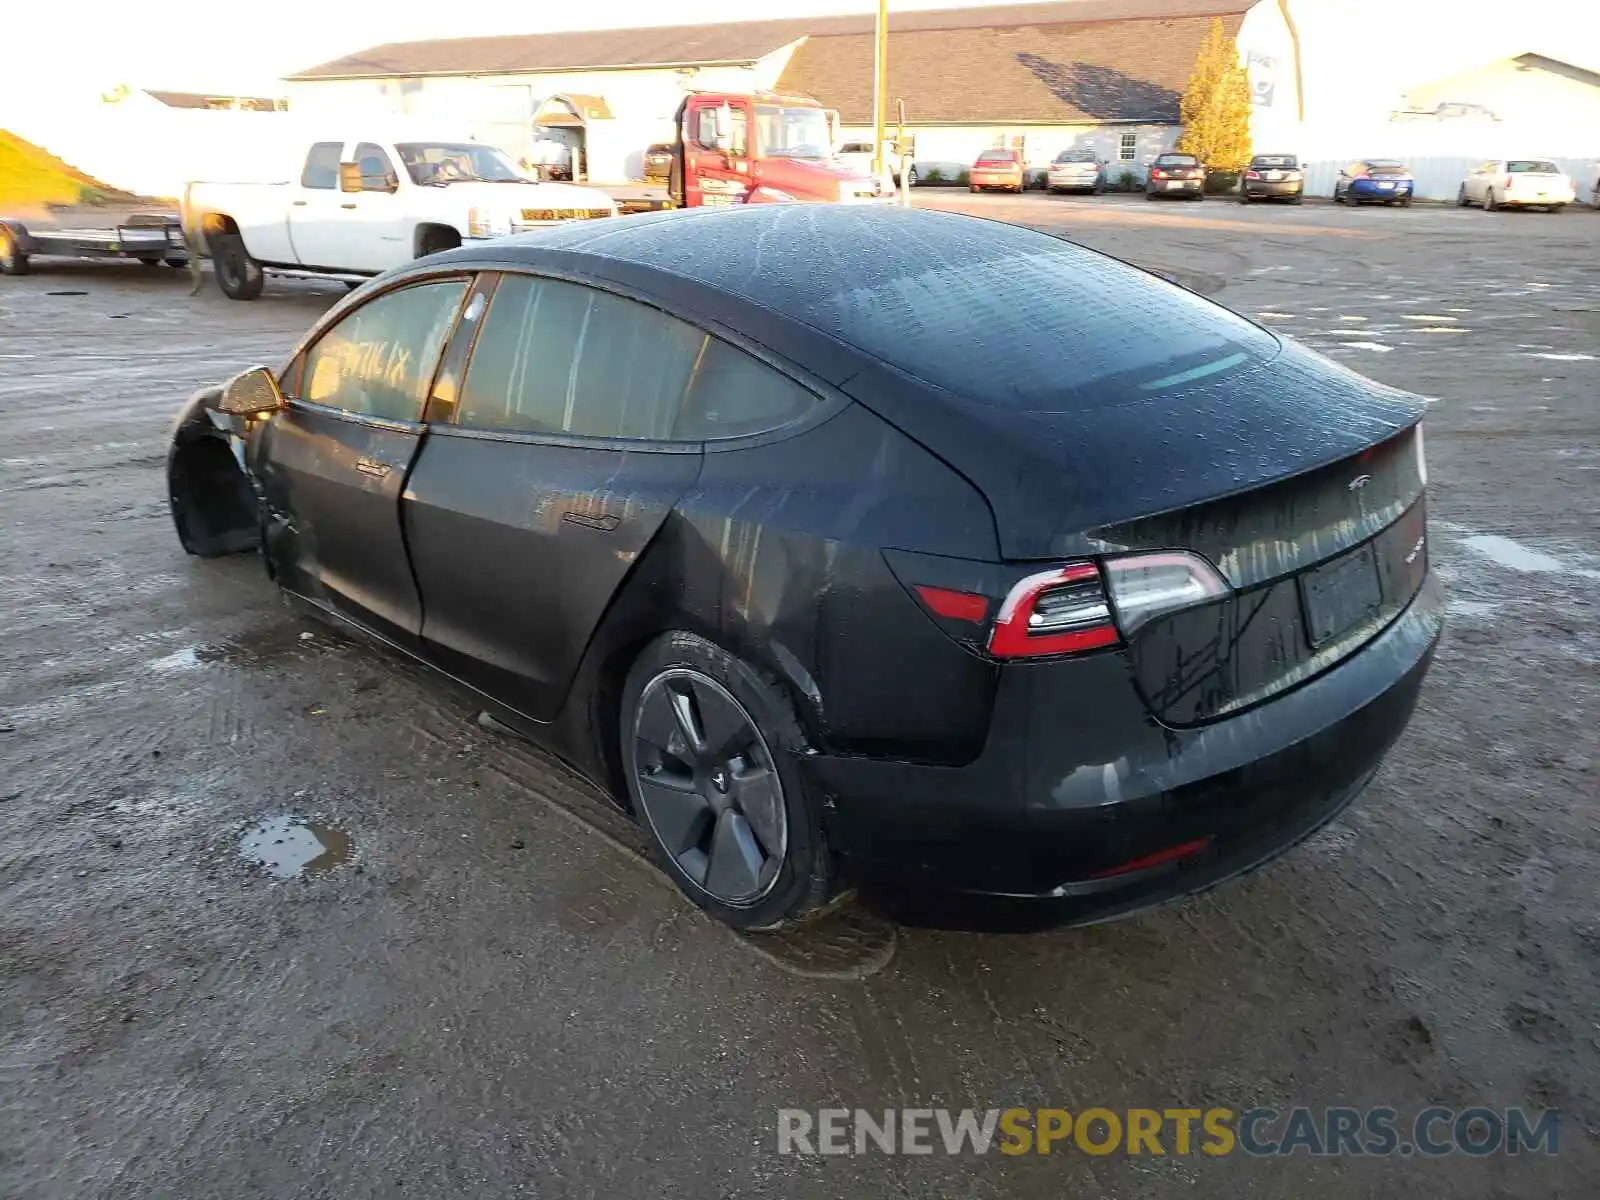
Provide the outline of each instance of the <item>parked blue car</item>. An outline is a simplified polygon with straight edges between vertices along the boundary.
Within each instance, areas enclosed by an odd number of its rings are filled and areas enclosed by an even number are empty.
[[[1334,190],[1333,202],[1353,204],[1370,203],[1398,204],[1403,207],[1410,207],[1413,197],[1414,179],[1408,167],[1396,161],[1371,159],[1354,162],[1341,169]]]

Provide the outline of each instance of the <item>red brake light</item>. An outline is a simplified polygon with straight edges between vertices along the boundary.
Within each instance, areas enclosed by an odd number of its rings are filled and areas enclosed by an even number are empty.
[[[1509,190],[1513,188],[1515,184],[1514,177],[1509,175],[1505,178],[1504,187]]]
[[[982,623],[988,615],[989,599],[982,595],[925,585],[916,585],[914,589],[920,599],[930,611],[942,617],[974,623]]]
[[[1152,168],[1150,173],[1153,178],[1165,178],[1165,172],[1159,168]]]
[[[989,653],[1002,658],[1045,656],[1076,653],[1118,644],[1121,640],[1111,616],[1110,604],[1098,568],[1091,563],[1079,563],[1025,577],[1013,587],[1001,606],[989,640]]]
[[[1261,175],[1259,171],[1255,170],[1248,170],[1246,173],[1246,178],[1251,179],[1260,179]]]

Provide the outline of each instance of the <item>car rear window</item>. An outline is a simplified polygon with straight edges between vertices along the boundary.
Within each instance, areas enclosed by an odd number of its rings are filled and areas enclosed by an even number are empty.
[[[1195,156],[1184,154],[1162,154],[1155,160],[1160,163],[1175,165],[1198,165],[1198,160]]]
[[[981,155],[977,161],[982,162],[993,162],[1010,163],[1015,161],[1013,155],[1008,152],[995,152]]]
[[[1252,165],[1257,167],[1276,168],[1292,168],[1297,166],[1297,159],[1293,156],[1281,156],[1258,156],[1252,160]]]
[[[1402,164],[1394,162],[1373,162],[1368,164],[1369,173],[1375,175],[1399,175],[1408,173],[1408,168]]]
[[[1539,173],[1556,174],[1560,171],[1555,163],[1547,160],[1512,160],[1507,163],[1507,169],[1509,173]]]
[[[1219,305],[1131,266],[1060,239],[1011,226],[961,222],[937,239],[864,236],[851,253],[870,256],[883,276],[871,283],[844,264],[815,264],[848,284],[807,304],[805,320],[901,370],[980,404],[1036,413],[1074,412],[1147,399],[1202,379],[1218,377],[1277,356],[1279,345],[1271,334]]]

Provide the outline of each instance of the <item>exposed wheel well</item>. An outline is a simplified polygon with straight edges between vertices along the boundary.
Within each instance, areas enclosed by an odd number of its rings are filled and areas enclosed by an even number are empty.
[[[202,217],[202,231],[209,236],[225,235],[229,234],[236,235],[240,233],[239,227],[232,217],[225,214],[207,213]]]
[[[173,517],[182,544],[189,553],[202,557],[216,557],[255,550],[259,546],[260,530],[256,497],[247,477],[238,465],[226,441],[204,434],[181,441],[174,449],[169,462],[169,492]]]
[[[451,226],[440,224],[422,224],[416,229],[414,248],[414,256],[419,257],[458,247],[463,243],[458,230]]]

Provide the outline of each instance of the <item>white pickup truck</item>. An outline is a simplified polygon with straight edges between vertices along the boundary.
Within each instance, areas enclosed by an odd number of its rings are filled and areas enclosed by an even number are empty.
[[[219,288],[232,299],[249,300],[261,295],[265,274],[341,279],[349,286],[415,258],[463,244],[566,221],[616,216],[619,210],[611,197],[593,188],[528,180],[497,148],[466,140],[316,141],[294,160],[295,177],[264,183],[193,182],[187,186],[183,202],[184,227],[192,241],[198,234],[213,262]]]

